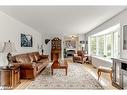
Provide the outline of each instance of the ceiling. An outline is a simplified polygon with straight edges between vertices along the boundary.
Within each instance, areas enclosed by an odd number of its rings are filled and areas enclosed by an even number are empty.
[[[0,9],[0,11],[2,11],[10,16],[11,16],[25,24],[33,28],[39,32],[43,34],[60,34],[64,35],[75,34],[80,34],[88,32],[104,22],[117,14],[126,8],[125,6],[1,6]]]

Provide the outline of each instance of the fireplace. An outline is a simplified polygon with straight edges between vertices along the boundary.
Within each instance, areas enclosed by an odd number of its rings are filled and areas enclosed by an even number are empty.
[[[68,50],[66,51],[67,57],[72,56],[75,54],[75,50]]]

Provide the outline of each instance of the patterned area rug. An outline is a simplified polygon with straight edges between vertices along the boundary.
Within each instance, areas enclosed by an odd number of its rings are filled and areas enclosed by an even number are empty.
[[[74,64],[68,64],[68,73],[67,77],[65,74],[65,70],[63,69],[56,69],[54,70],[54,74],[52,77],[51,72],[51,64],[48,65],[47,68],[44,69],[44,71],[42,71],[40,75],[33,81],[32,82],[26,89],[103,89],[102,87],[94,77],[88,72],[87,72],[82,64],[72,63]]]

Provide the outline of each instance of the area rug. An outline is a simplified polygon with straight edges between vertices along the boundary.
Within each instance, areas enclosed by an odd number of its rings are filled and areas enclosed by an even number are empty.
[[[65,70],[63,69],[56,69],[55,68],[54,73],[55,74],[51,75],[51,64],[46,67],[37,78],[33,81],[32,82],[26,89],[103,89],[101,85],[98,82],[90,73],[85,70],[84,65],[76,63],[72,63],[74,64],[68,64],[68,73],[67,77],[65,74]]]

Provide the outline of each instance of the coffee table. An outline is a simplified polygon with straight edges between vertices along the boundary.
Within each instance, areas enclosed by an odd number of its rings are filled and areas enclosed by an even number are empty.
[[[62,63],[60,63],[57,61],[53,62],[52,66],[51,67],[51,72],[53,76],[53,70],[56,69],[65,69],[66,75],[67,75],[68,64],[67,61],[63,60],[65,61],[62,61]]]

